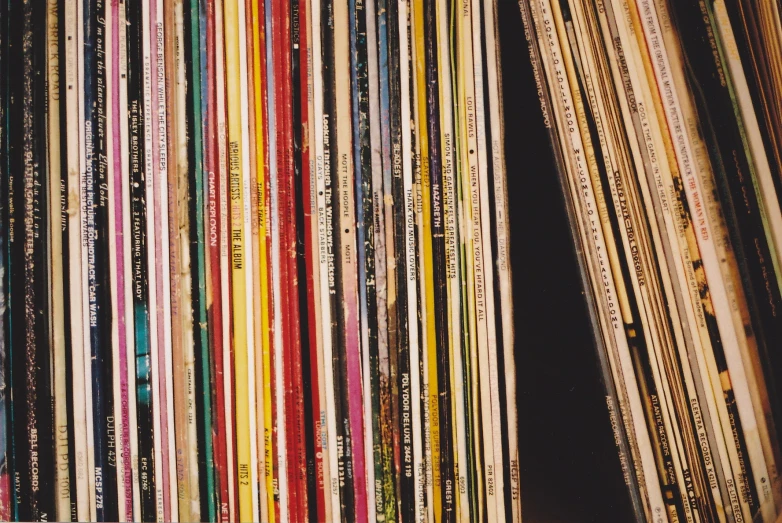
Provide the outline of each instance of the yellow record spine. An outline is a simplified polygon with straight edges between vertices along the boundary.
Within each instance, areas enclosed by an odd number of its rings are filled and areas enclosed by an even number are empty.
[[[252,4],[253,76],[253,84],[255,100],[254,115],[256,129],[254,146],[257,165],[255,190],[257,195],[258,234],[257,238],[258,260],[258,280],[257,290],[260,300],[260,331],[257,335],[261,342],[260,364],[261,388],[259,386],[257,415],[259,419],[258,438],[259,451],[263,456],[259,468],[260,480],[265,486],[265,492],[260,502],[262,519],[271,523],[275,522],[274,498],[273,453],[272,426],[271,353],[270,319],[269,314],[271,308],[268,283],[268,257],[266,240],[268,221],[265,186],[267,182],[265,165],[268,160],[265,153],[266,137],[264,133],[265,125],[263,111],[265,100],[263,96],[263,83],[265,77],[261,68],[261,54],[266,52],[261,47],[261,26],[262,14],[259,7],[260,2],[254,0]]]
[[[247,399],[248,381],[248,352],[250,348],[247,331],[248,327],[247,307],[246,268],[244,212],[244,202],[242,152],[243,140],[240,74],[240,37],[239,0],[228,0],[224,3],[228,129],[228,148],[229,158],[231,257],[233,320],[234,370],[236,389],[235,419],[236,429],[236,456],[238,475],[239,521],[255,521],[253,510],[253,490],[250,479],[250,446],[249,407]]]

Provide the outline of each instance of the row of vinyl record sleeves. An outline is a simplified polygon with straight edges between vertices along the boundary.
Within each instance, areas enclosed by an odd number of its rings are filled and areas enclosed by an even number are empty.
[[[499,521],[520,519],[513,318],[496,5],[492,0],[41,0],[1,0],[0,5],[0,479],[0,519],[97,521]]]

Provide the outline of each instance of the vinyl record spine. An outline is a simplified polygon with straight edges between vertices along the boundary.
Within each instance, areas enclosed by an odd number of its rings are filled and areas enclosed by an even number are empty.
[[[120,55],[120,6],[118,0],[112,0],[108,6],[106,27],[108,80],[107,85],[107,132],[110,138],[108,145],[109,231],[112,293],[111,300],[115,319],[112,323],[112,349],[113,353],[112,370],[114,385],[114,422],[117,476],[117,513],[121,521],[133,521],[133,480],[132,476],[129,420],[130,413],[128,381],[128,344],[133,344],[133,337],[128,335],[129,325],[133,324],[132,312],[126,308],[130,286],[125,268],[127,242],[125,238],[125,215],[127,180],[126,174],[127,142],[123,142],[122,128],[127,129],[127,112],[121,109],[120,84],[125,82],[119,71],[124,65],[124,60]]]
[[[152,6],[150,2],[140,1],[141,15],[139,19],[141,31],[141,68],[143,120],[144,156],[143,198],[145,217],[145,244],[147,282],[146,291],[148,327],[147,334],[149,359],[141,359],[150,366],[140,368],[149,380],[143,387],[142,393],[150,394],[152,406],[150,410],[154,448],[150,473],[154,474],[154,502],[158,521],[170,518],[170,500],[168,439],[165,390],[161,387],[161,372],[165,373],[164,355],[165,346],[162,334],[163,328],[161,316],[164,306],[161,295],[163,290],[162,260],[158,261],[158,253],[160,241],[157,237],[162,231],[161,210],[159,191],[159,167],[156,161],[155,150],[160,147],[154,143],[159,139],[155,125],[156,90],[153,81],[156,71],[152,40],[157,38],[156,26],[152,22]]]
[[[406,362],[401,367],[404,371],[401,375],[402,405],[402,430],[403,444],[410,446],[411,454],[404,456],[405,468],[403,473],[412,480],[412,518],[416,521],[423,521],[426,516],[423,453],[423,419],[421,385],[421,357],[419,329],[418,270],[415,206],[413,160],[415,133],[412,108],[414,84],[411,69],[412,60],[411,13],[411,2],[404,0],[398,3],[398,22],[400,57],[400,106],[401,126],[402,186],[404,193],[404,216],[405,224],[404,237],[406,264],[404,275],[407,294],[409,349]],[[409,394],[409,406],[405,405],[405,393]],[[409,420],[405,420],[405,414],[409,414]]]
[[[150,245],[147,238],[148,218],[146,182],[153,175],[148,170],[149,161],[147,157],[152,152],[147,149],[146,140],[147,116],[145,108],[144,82],[143,78],[144,58],[142,43],[142,2],[138,0],[128,0],[126,6],[128,28],[127,41],[129,62],[128,75],[128,113],[129,165],[130,206],[131,263],[134,330],[134,392],[137,408],[136,437],[138,441],[138,468],[140,499],[140,512],[137,516],[141,521],[157,520],[157,478],[155,472],[157,464],[154,441],[158,438],[155,428],[155,408],[153,400],[153,368],[151,358],[151,336],[149,301],[149,280],[148,262]]]
[[[194,347],[192,304],[192,283],[189,250],[189,235],[191,228],[188,209],[190,197],[190,171],[188,115],[188,88],[191,84],[188,75],[188,60],[185,36],[185,6],[181,0],[167,2],[163,22],[165,35],[166,115],[165,127],[170,151],[166,159],[167,180],[165,194],[168,211],[167,217],[170,277],[172,369],[172,383],[174,403],[168,407],[173,409],[177,488],[179,515],[185,522],[198,515],[192,513],[193,501],[192,473],[198,471],[195,461],[190,455],[198,450],[193,437],[194,429],[195,394],[193,385]]]
[[[11,516],[16,519],[29,510],[24,487],[29,481],[29,472],[24,464],[25,436],[22,430],[25,413],[24,390],[23,344],[24,336],[23,322],[24,292],[20,282],[24,282],[23,235],[24,220],[22,195],[23,191],[21,174],[24,169],[22,161],[23,133],[8,133],[8,211],[8,282],[9,382],[9,424],[11,433],[8,457],[12,485]],[[15,24],[8,23],[8,56],[7,79],[13,74],[24,75],[23,64],[22,36],[24,29],[24,16],[21,3],[8,2],[7,18],[23,21]],[[7,122],[22,121],[23,82],[9,82],[7,90]]]
[[[9,81],[9,66],[8,41],[10,34],[9,2],[1,2],[0,7],[0,193],[8,196],[0,201],[0,379],[2,394],[0,394],[0,450],[0,519],[9,520],[12,516],[12,490],[10,458],[12,431],[11,420],[9,382],[10,349],[9,300],[9,234],[10,230],[9,217],[10,192],[9,183],[10,172],[9,155],[10,146],[8,122],[8,112],[10,100]]]
[[[150,22],[153,29],[150,49],[152,62],[152,110],[154,178],[154,203],[157,209],[155,225],[158,232],[155,238],[155,261],[161,284],[156,287],[158,304],[158,324],[159,356],[158,360],[160,393],[161,449],[163,456],[165,479],[164,510],[169,521],[179,521],[178,506],[176,455],[174,408],[172,306],[170,230],[168,162],[174,148],[168,137],[168,114],[166,106],[167,81],[165,64],[166,50],[166,36],[164,0],[150,0]]]
[[[70,348],[70,367],[72,383],[71,398],[71,414],[73,421],[72,433],[74,448],[73,462],[74,496],[73,519],[86,521],[90,516],[91,493],[89,485],[87,464],[88,456],[87,408],[85,396],[84,341],[82,279],[82,210],[81,206],[82,172],[80,164],[79,69],[81,58],[79,51],[78,2],[74,0],[66,0],[63,7],[64,43],[64,83],[66,87],[64,99],[65,143],[65,168],[67,175],[66,207],[67,211],[67,278],[68,300],[67,312],[68,322],[68,341]]]

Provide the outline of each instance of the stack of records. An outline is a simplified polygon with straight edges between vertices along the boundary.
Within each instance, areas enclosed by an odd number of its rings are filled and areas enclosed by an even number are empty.
[[[79,521],[318,521],[491,522],[521,519],[509,234],[496,0],[0,0],[0,519]],[[748,511],[764,500],[753,489]]]
[[[774,522],[782,510],[780,437],[782,429],[782,241],[782,15],[780,2],[747,0],[527,0],[520,3],[542,107],[558,167],[597,340],[611,423],[625,478],[638,520],[682,522]]]

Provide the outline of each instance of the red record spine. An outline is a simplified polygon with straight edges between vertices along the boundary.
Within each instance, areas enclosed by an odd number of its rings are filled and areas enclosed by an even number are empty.
[[[276,134],[279,243],[280,285],[280,309],[285,316],[281,320],[283,352],[286,356],[283,360],[284,404],[286,424],[285,431],[286,452],[287,506],[290,519],[297,521],[302,519],[298,509],[306,505],[306,494],[302,497],[300,477],[306,477],[306,461],[300,464],[298,446],[304,429],[297,399],[302,392],[296,388],[295,373],[301,371],[298,308],[294,284],[296,256],[295,245],[295,213],[293,187],[294,168],[292,155],[293,143],[291,129],[292,100],[290,22],[290,2],[286,0],[272,0],[272,34],[274,65],[275,130]]]
[[[207,60],[207,99],[209,120],[205,161],[208,174],[207,203],[207,231],[208,235],[207,250],[210,262],[210,282],[211,296],[208,313],[210,344],[212,352],[212,367],[214,403],[213,440],[213,452],[217,473],[217,482],[219,506],[219,517],[221,522],[228,522],[230,518],[229,502],[227,452],[226,447],[226,431],[223,357],[222,291],[220,263],[220,235],[221,225],[219,187],[219,162],[217,129],[215,116],[217,112],[215,20],[215,0],[206,0]],[[212,423],[212,419],[205,422]]]

